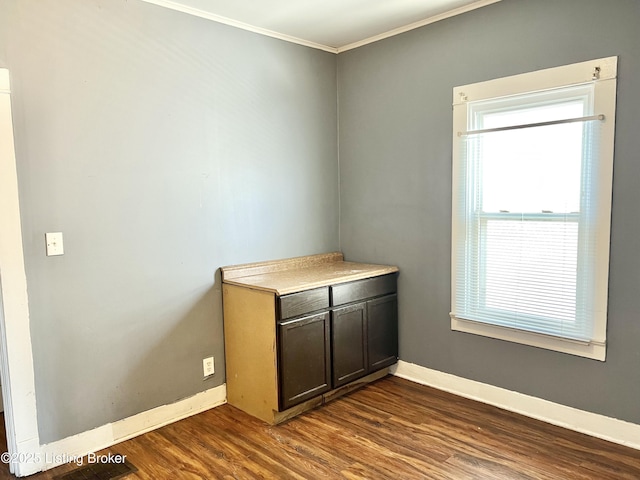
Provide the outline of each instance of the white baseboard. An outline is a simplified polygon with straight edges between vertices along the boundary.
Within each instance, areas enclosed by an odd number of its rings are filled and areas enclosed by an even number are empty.
[[[430,369],[414,364],[401,361],[390,370],[393,375],[418,383],[436,388],[456,395],[485,403],[555,425],[636,449],[640,450],[640,425],[581,410],[527,395]]]
[[[30,473],[49,469],[65,463],[73,462],[88,454],[105,448],[177,421],[226,403],[226,383],[172,404],[164,405],[94,429],[41,446],[39,458],[39,468]]]

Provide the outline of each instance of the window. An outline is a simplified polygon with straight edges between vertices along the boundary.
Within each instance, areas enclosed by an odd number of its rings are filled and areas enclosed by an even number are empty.
[[[605,360],[609,246],[617,56],[454,88],[453,196],[452,225],[452,329],[550,349],[601,360]]]

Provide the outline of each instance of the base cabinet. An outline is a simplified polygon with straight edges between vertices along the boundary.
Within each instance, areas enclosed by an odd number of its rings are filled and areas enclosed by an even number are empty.
[[[276,292],[244,286],[239,280],[229,284],[223,281],[223,297],[228,403],[250,414],[273,424],[283,421],[301,412],[322,404],[327,400],[384,375],[387,367],[396,363],[398,354],[397,267],[388,267],[394,273],[386,273],[354,281],[329,283],[325,286],[280,295]]]
[[[280,312],[278,345],[280,390],[279,395],[281,409],[289,408],[323,392],[343,386],[376,371],[396,363],[398,354],[397,299],[397,273],[296,293],[279,297]],[[324,311],[308,317],[309,311],[319,309]],[[293,318],[285,317],[299,315]]]

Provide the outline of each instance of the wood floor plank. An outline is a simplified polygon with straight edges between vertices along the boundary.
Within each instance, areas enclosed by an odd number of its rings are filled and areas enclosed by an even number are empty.
[[[276,426],[268,425],[229,405],[219,407],[121,443],[100,453],[119,452],[139,470],[125,478],[132,480],[287,479],[325,479],[376,480],[393,479],[474,480],[478,479],[553,480],[636,480],[640,478],[640,451],[611,443],[394,377],[387,377],[319,408]],[[77,467],[71,464],[32,476],[32,480],[50,480]],[[4,466],[0,471],[0,480],[13,478]]]

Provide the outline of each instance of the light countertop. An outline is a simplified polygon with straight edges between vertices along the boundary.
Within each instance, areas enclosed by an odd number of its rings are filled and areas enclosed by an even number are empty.
[[[237,285],[271,292],[281,295],[377,276],[398,272],[398,268],[394,266],[349,262],[345,261],[341,252],[316,255],[273,261],[225,267],[221,267],[223,283]]]

